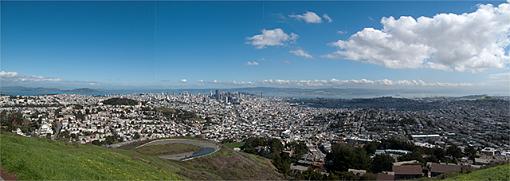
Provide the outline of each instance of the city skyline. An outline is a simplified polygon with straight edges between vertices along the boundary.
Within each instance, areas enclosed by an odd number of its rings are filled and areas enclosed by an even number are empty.
[[[145,87],[149,88],[274,87],[321,88],[428,88],[479,89],[481,93],[508,91],[510,82],[509,59],[510,8],[506,1],[476,2],[376,2],[370,3],[348,2],[183,2],[162,1],[152,2],[2,2],[2,60],[0,74],[3,86],[25,86],[111,88]]]

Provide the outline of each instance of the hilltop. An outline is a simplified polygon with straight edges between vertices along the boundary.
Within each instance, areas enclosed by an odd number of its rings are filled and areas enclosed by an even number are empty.
[[[245,153],[236,152],[228,148],[224,147],[215,154],[185,162],[166,160],[147,154],[143,154],[133,149],[111,149],[89,144],[85,145],[48,140],[43,138],[31,138],[14,135],[10,133],[0,133],[0,168],[16,175],[17,179],[22,180],[132,180],[140,179],[147,180],[218,179],[281,179],[281,176],[272,165],[270,161],[261,157]]]

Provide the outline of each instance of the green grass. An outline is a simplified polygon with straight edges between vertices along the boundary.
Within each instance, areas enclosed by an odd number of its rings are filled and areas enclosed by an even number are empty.
[[[137,148],[135,150],[140,153],[148,155],[165,155],[182,153],[199,151],[200,147],[194,145],[177,143],[173,143],[174,144],[149,145]]]
[[[223,147],[219,151],[212,155],[187,161],[182,163],[183,169],[178,173],[194,180],[224,180],[228,179],[241,180],[253,179],[258,180],[279,180],[283,178],[281,174],[278,173],[276,168],[272,165],[270,160],[256,155],[240,152],[236,152],[229,148]]]
[[[470,173],[464,174],[458,174],[447,178],[444,180],[461,181],[473,181],[477,180],[494,181],[509,181],[510,179],[510,164],[503,164],[505,165],[501,165],[484,169],[474,171]]]
[[[16,175],[18,180],[177,180],[181,179],[208,180],[254,180],[262,180],[266,179],[275,180],[282,179],[282,175],[278,173],[269,160],[256,155],[233,151],[225,146],[214,154],[184,162],[162,159],[156,156],[140,153],[135,150],[134,146],[130,146],[123,149],[110,149],[98,146],[67,143],[39,138],[30,138],[18,136],[10,133],[1,133],[0,138],[0,167]]]
[[[252,179],[261,180],[277,180],[282,179],[282,175],[278,173],[276,168],[272,165],[270,160],[256,155],[234,151],[225,145],[224,144],[220,150],[211,155],[183,162],[171,160],[164,160],[167,162],[178,167],[178,174],[182,175],[187,178],[195,180],[254,180]],[[133,148],[127,147],[127,149],[135,149]]]
[[[172,180],[185,178],[175,173],[178,169],[174,166],[156,158],[144,155],[131,151],[109,149],[92,145],[81,145],[36,138],[27,138],[3,132],[0,136],[0,166],[10,172],[15,173],[18,179],[23,180],[130,180]]]
[[[225,146],[229,148],[239,148],[244,145],[244,142],[230,142],[232,143],[228,143],[222,144]]]

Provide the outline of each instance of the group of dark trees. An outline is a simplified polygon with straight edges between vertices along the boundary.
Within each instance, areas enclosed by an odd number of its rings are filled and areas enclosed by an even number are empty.
[[[374,142],[366,144],[362,147],[355,147],[345,144],[339,144],[333,145],[331,153],[327,154],[325,167],[330,174],[326,179],[336,178],[352,180],[374,179],[373,177],[375,173],[379,173],[383,171],[391,171],[393,163],[396,161],[393,157],[387,154],[378,154],[371,158],[370,155],[373,155],[377,149],[386,149],[407,150],[412,152],[398,157],[398,161],[405,161],[416,160],[424,165],[427,162],[457,162],[461,157],[466,156],[473,160],[476,156],[477,149],[471,147],[467,147],[463,151],[455,145],[450,145],[445,148],[423,148],[414,146],[413,144],[405,140],[394,138],[391,139],[383,140],[380,143]],[[364,177],[360,177],[354,176],[350,173],[346,173],[348,169],[359,169],[366,170],[374,174],[368,174]]]
[[[188,111],[180,109],[165,107],[160,107],[162,108],[157,108],[156,111],[160,112],[164,116],[168,118],[173,118],[177,120],[177,121],[192,120],[196,120],[200,119],[198,115],[193,112]]]
[[[107,136],[106,135],[105,140],[101,141],[97,140],[92,141],[91,143],[95,145],[108,145],[120,142],[124,141],[123,140],[118,134],[115,134],[111,135]]]
[[[111,98],[106,100],[105,101],[104,99],[103,104],[110,105],[131,105],[131,106],[139,104],[138,103],[138,101],[126,98]]]
[[[295,179],[312,180],[327,180],[331,179],[338,180],[375,180],[375,174],[384,171],[391,171],[393,164],[396,160],[391,156],[387,154],[382,154],[374,155],[377,149],[385,149],[406,150],[411,152],[399,157],[397,161],[403,161],[416,160],[424,165],[427,162],[455,162],[463,156],[467,156],[471,159],[475,159],[477,150],[472,147],[468,147],[463,151],[458,147],[454,145],[447,146],[446,148],[421,148],[404,139],[394,138],[383,140],[380,142],[371,142],[360,147],[347,144],[333,144],[331,152],[327,154],[324,166],[329,174],[325,175],[313,170],[309,170],[299,174],[289,172],[290,164],[298,161],[303,154],[307,153],[308,149],[304,143],[294,142],[288,144],[285,146],[294,151],[294,155],[290,158],[283,150],[285,149],[280,140],[272,138],[265,138],[255,137],[244,140],[245,144],[241,147],[243,151],[250,153],[255,154],[271,159],[274,165],[278,168],[280,172]],[[366,170],[367,174],[360,176],[347,172],[349,169],[355,169]]]
[[[42,122],[36,121],[33,122],[26,118],[25,118],[21,112],[13,112],[4,111],[0,112],[0,128],[5,131],[15,131],[19,128],[22,132],[26,133],[30,133],[39,128],[39,127],[41,123]]]
[[[328,170],[342,171],[346,171],[351,168],[354,169],[359,169],[368,170],[370,167],[370,158],[365,149],[358,147],[353,147],[349,145],[345,144],[336,144],[332,146],[332,152],[326,155],[326,163],[325,165]]]
[[[353,147],[352,145],[344,144],[337,144],[333,145],[331,153],[327,153],[325,166],[330,174],[324,179],[357,180],[375,180],[375,174],[383,171],[391,171],[392,166],[395,161],[390,155],[383,154],[381,155],[375,155],[372,159],[370,155],[374,154],[376,149],[378,149],[379,145],[380,144],[374,143],[367,144],[363,147]],[[362,175],[364,176],[359,176],[352,173],[348,172],[347,173],[348,169],[353,169],[366,170],[367,174]]]
[[[284,152],[285,147],[284,146],[279,139],[274,138],[252,137],[243,141],[244,143],[241,149],[245,152],[255,154],[271,159],[274,166],[282,173],[286,175],[290,173],[290,164],[298,160],[303,154],[307,153],[308,149],[304,143],[300,142],[291,142],[285,146],[294,152],[291,157],[288,153]]]

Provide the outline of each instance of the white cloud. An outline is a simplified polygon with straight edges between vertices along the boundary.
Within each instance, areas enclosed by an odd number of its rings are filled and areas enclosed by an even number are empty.
[[[10,78],[15,77],[19,74],[16,72],[10,72],[0,71],[0,78]]]
[[[187,79],[181,79],[180,82],[183,83],[187,83]]]
[[[325,14],[322,15],[324,16],[322,16],[324,20],[328,22],[329,23],[331,23],[333,21],[331,17],[329,15]]]
[[[268,46],[282,46],[289,42],[292,42],[298,39],[298,35],[294,33],[286,34],[282,29],[278,28],[270,30],[263,29],[261,34],[256,35],[247,38],[248,42],[246,43],[250,44],[259,49],[264,48]]]
[[[422,80],[391,80],[387,79],[375,80],[362,79],[344,80],[333,79],[329,80],[289,80],[269,79],[258,82],[264,85],[274,86],[293,87],[331,87],[352,86],[377,87],[386,86],[409,87],[457,87],[474,86],[470,83],[456,83],[434,82],[426,82]]]
[[[256,61],[248,61],[246,64],[246,65],[251,66],[257,66],[260,64]]]
[[[323,21],[323,20],[329,23],[333,21],[331,17],[326,14],[324,14],[323,13],[322,18],[314,12],[308,11],[306,13],[300,14],[289,15],[289,17],[306,22],[307,23],[311,23],[315,24],[322,23]]]
[[[312,58],[314,57],[302,49],[296,49],[294,50],[288,51],[291,53],[297,56],[299,56],[305,58]]]
[[[21,75],[16,72],[14,72],[0,71],[0,80],[4,81],[17,82],[55,82],[62,81],[62,79],[58,78],[50,78],[41,76],[25,75]]]
[[[210,84],[214,85],[231,86],[250,86],[255,85],[255,83],[251,81],[235,81],[237,80],[229,81],[222,81],[215,80],[211,81],[202,81],[203,85]]]
[[[252,81],[220,81],[216,80],[210,81],[200,81],[199,83],[204,86],[210,85],[233,86],[258,86],[281,87],[285,87],[290,88],[295,87],[308,88],[327,88],[350,87],[378,88],[387,87],[407,88],[430,87],[469,87],[474,86],[474,84],[468,83],[459,83],[437,82],[428,82],[421,80],[391,80],[387,79],[375,80],[363,79],[341,80],[336,79],[324,80],[293,80],[271,79],[266,80]]]
[[[408,16],[403,16],[397,19],[393,17],[385,17],[381,19],[382,29],[366,28],[354,34],[347,40],[339,40],[332,44],[340,49],[324,56],[328,58],[343,58],[362,62],[382,65],[389,68],[428,68],[445,70],[478,72],[488,68],[502,68],[510,61],[510,54],[504,50],[510,43],[510,6],[507,2],[498,6],[488,5],[480,5],[475,12],[460,14],[438,14],[432,17],[420,17],[416,19]]]
[[[316,13],[309,11],[308,11],[303,14],[299,15],[289,15],[289,17],[294,18],[298,20],[301,20],[307,23],[321,23],[322,21],[321,17],[316,14]]]

